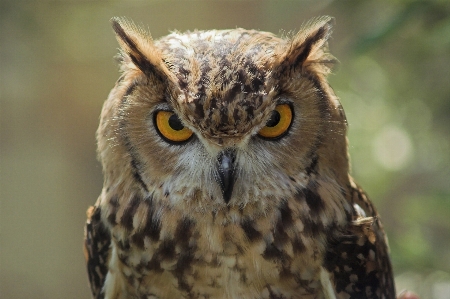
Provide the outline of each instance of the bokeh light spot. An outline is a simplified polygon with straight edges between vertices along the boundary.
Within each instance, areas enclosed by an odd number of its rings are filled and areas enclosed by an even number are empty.
[[[404,168],[411,159],[413,150],[410,138],[407,132],[398,126],[392,125],[388,125],[382,129],[376,137],[373,144],[373,153],[377,162],[386,169],[394,171]]]

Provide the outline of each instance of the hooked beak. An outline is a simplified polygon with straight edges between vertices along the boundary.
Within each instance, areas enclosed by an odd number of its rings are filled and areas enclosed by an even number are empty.
[[[227,203],[230,201],[233,190],[234,183],[235,179],[234,175],[235,169],[235,165],[236,154],[235,150],[226,150],[221,152],[218,156],[218,173],[215,177],[216,182],[219,184],[222,191],[224,201]]]

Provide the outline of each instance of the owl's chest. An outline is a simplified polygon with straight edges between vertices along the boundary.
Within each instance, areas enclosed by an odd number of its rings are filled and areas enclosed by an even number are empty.
[[[131,234],[121,242],[115,242],[118,270],[125,276],[127,292],[141,296],[146,295],[153,295],[157,298],[308,298],[321,298],[320,273],[325,245],[321,241],[325,232],[316,231],[315,237],[307,235],[301,223],[285,223],[285,226],[269,217],[264,219],[244,220],[233,223],[206,218],[195,222],[183,216],[176,220],[174,218],[162,221],[157,239],[144,235]]]

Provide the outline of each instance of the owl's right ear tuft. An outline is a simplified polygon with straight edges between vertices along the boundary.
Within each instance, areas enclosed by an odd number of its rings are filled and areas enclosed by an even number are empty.
[[[313,69],[315,73],[321,73],[325,75],[329,74],[337,61],[328,51],[328,41],[331,35],[334,22],[334,18],[327,16],[322,16],[324,17],[315,18],[304,24],[297,34],[289,41],[281,46],[279,50],[280,52],[278,64],[278,71],[283,73],[290,72],[305,71],[311,68]]]
[[[155,76],[159,79],[162,80],[166,79],[169,74],[169,72],[163,61],[160,51],[154,46],[153,41],[150,34],[146,32],[142,28],[138,27],[133,23],[124,18],[115,17],[111,19],[112,27],[116,34],[116,37],[121,48],[121,58],[122,66],[126,68],[136,68],[148,76]]]

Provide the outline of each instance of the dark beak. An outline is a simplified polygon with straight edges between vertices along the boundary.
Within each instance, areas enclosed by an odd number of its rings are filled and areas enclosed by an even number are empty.
[[[235,166],[236,154],[235,150],[225,150],[219,154],[218,158],[218,174],[215,178],[217,182],[220,186],[222,191],[223,197],[225,202],[228,203],[231,198],[232,193],[235,179],[234,175],[235,171]]]

